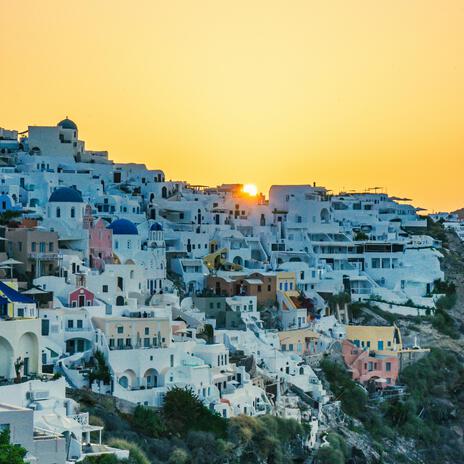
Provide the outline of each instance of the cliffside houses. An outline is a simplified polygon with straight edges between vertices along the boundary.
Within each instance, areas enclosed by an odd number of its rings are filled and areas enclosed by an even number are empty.
[[[106,151],[87,150],[75,123],[66,117],[55,126],[32,126],[22,133],[0,129],[0,149],[4,162],[0,168],[0,213],[4,219],[0,234],[0,394],[11,406],[0,406],[0,415],[25,424],[24,435],[17,438],[41,462],[46,462],[34,444],[35,424],[56,440],[57,453],[73,462],[85,453],[90,427],[85,418],[74,417],[63,387],[86,388],[138,404],[160,407],[167,391],[174,386],[190,387],[206,405],[225,417],[271,413],[317,422],[318,408],[330,400],[311,363],[343,339],[343,356],[356,381],[394,385],[404,350],[394,328],[352,327],[343,304],[328,304],[341,294],[348,294],[351,301],[375,301],[383,310],[419,316],[435,308],[434,282],[443,279],[438,241],[423,235],[410,235],[407,230],[421,230],[425,222],[408,202],[382,193],[332,194],[320,185],[272,185],[268,197],[247,195],[240,184],[226,184],[215,187],[194,186],[182,181],[167,181],[164,172],[133,163],[119,164],[112,162]],[[293,387],[314,399],[314,415],[304,418],[296,409]],[[45,418],[46,399],[54,397],[64,405],[55,417]],[[109,378],[95,376],[96,362],[105,363]],[[62,379],[51,381],[52,373],[61,373]],[[74,441],[61,440],[70,433]],[[33,405],[41,400],[41,412]]]

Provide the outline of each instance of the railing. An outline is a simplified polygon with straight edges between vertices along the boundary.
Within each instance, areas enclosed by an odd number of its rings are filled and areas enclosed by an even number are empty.
[[[41,440],[60,439],[64,437],[60,434],[40,427],[34,426],[33,431],[33,439],[36,440]]]
[[[87,412],[83,413],[68,416],[68,418],[72,419],[78,422],[79,424],[84,426],[89,425],[89,413]]]
[[[49,260],[55,260],[59,259],[59,254],[57,253],[36,252],[35,252],[30,252],[32,253],[28,253],[28,259],[32,259]]]

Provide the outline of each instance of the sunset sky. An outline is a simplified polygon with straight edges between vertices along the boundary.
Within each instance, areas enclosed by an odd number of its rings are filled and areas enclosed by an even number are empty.
[[[255,183],[265,194],[271,184],[316,182],[335,191],[382,186],[388,193],[413,198],[416,205],[435,210],[451,210],[464,206],[463,182],[464,170],[464,0],[347,0],[227,1],[81,0],[77,2],[0,0],[0,127],[24,130],[28,124],[53,125],[67,115],[78,124],[80,136],[90,149],[108,149],[111,158],[119,162],[145,162],[149,167],[164,169],[167,178],[211,185],[226,182]]]

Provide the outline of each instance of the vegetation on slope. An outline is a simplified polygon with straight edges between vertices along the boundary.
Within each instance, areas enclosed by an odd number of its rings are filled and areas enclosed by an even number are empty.
[[[367,395],[359,385],[354,382],[342,364],[325,359],[321,364],[324,373],[336,398],[340,400],[343,411],[350,416],[360,421],[364,426],[364,432],[370,435],[371,439],[391,457],[395,451],[391,448],[396,436],[414,440],[418,451],[426,463],[450,463],[459,462],[464,452],[464,445],[455,429],[462,429],[464,414],[464,369],[461,359],[457,354],[434,348],[431,353],[416,363],[405,368],[400,375],[400,382],[406,386],[407,395],[401,398],[370,406]],[[329,440],[330,449],[322,448],[317,459],[321,462],[341,462],[341,456],[348,458],[350,454],[334,440]]]
[[[131,415],[122,414],[108,404],[94,401],[89,394],[88,408],[91,414],[104,422],[106,430],[104,438],[107,443],[130,450],[130,458],[127,464],[145,464],[144,458],[153,463],[197,464],[207,462],[212,464],[291,463],[305,456],[304,442],[307,432],[298,421],[268,415],[257,417],[240,416],[229,419],[225,419],[207,408],[191,390],[182,388],[174,388],[166,394],[164,405],[160,411],[139,405]],[[109,457],[87,461],[92,464],[113,464]],[[124,439],[125,447],[114,440]],[[128,449],[127,442],[133,447]],[[79,400],[84,403],[85,397]]]

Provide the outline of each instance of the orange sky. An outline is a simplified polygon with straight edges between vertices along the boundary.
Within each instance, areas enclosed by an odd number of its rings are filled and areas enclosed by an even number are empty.
[[[272,183],[318,183],[334,190],[384,186],[388,193],[415,198],[415,204],[435,210],[464,207],[461,179],[464,173],[464,0],[352,0],[228,1],[82,0],[75,2],[44,0],[0,0],[0,127],[23,130],[30,124],[53,125],[67,114],[79,125],[80,135],[91,149],[107,149],[114,160],[143,162],[153,168],[163,168],[168,178],[215,185],[224,182],[255,183],[265,192]]]

